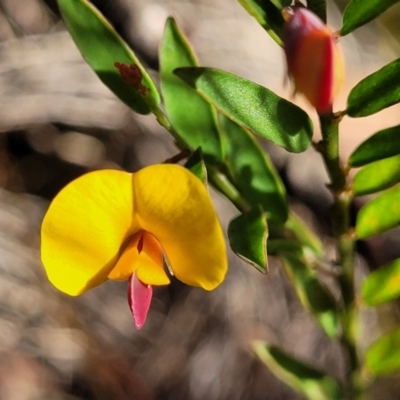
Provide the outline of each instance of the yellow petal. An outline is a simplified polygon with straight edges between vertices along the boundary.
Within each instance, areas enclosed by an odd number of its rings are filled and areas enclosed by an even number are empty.
[[[177,165],[165,164],[146,167],[133,175],[133,184],[137,217],[142,228],[153,235],[162,246],[174,273],[178,279],[187,284],[201,287],[207,290],[211,290],[221,283],[227,271],[227,258],[224,237],[220,224],[205,186],[199,179],[186,169]]]
[[[132,174],[121,171],[111,170],[103,170],[86,174],[72,182],[60,191],[51,204],[44,218],[41,230],[41,257],[49,279],[59,290],[71,295],[77,295],[105,281],[117,260],[121,246],[127,238],[141,229],[134,217],[132,182]]]
[[[150,234],[144,231],[140,231],[130,238],[115,266],[108,276],[109,279],[122,280],[129,279],[135,271],[137,276],[142,283],[153,285],[165,285],[171,283],[163,267],[163,251],[158,241]]]

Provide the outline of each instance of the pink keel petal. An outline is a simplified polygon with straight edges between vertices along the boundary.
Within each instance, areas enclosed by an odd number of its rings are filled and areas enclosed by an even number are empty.
[[[134,320],[135,325],[137,329],[141,329],[143,326],[146,320],[152,298],[153,290],[152,286],[142,283],[137,277],[135,271],[129,280],[128,287],[128,300],[129,304]]]

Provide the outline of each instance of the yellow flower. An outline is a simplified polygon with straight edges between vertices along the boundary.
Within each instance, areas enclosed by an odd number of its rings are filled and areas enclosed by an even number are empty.
[[[186,284],[212,290],[222,282],[227,270],[227,261],[225,243],[221,227],[206,188],[200,180],[185,168],[171,164],[161,164],[147,167],[135,173],[113,170],[99,170],[82,176],[69,184],[55,197],[44,218],[41,231],[41,258],[49,279],[53,285],[61,291],[73,296],[81,294],[109,279],[122,280],[129,279],[129,300],[137,328],[144,324],[150,303],[153,285],[165,285],[171,282],[163,267],[163,256],[176,277]]]
[[[283,10],[283,15],[286,21],[284,25],[283,39],[289,77],[293,79],[296,90],[302,93],[320,114],[332,112],[332,102],[342,86],[344,79],[344,62],[341,50],[337,43],[337,39],[331,30],[313,13],[305,8],[299,7],[288,7]]]

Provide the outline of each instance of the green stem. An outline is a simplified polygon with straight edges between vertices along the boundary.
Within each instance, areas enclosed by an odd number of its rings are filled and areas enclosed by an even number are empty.
[[[249,206],[235,187],[230,181],[225,174],[222,173],[211,167],[212,168],[207,168],[209,180],[212,185],[218,190],[227,198],[242,212],[249,210]],[[187,149],[187,145],[184,143],[175,130],[173,126],[164,113],[159,107],[152,107],[152,112],[155,116],[159,124],[169,131],[174,138],[176,142],[178,147],[183,150]]]
[[[352,196],[347,184],[347,173],[340,163],[339,152],[339,139],[338,130],[340,119],[331,114],[320,115],[320,121],[322,136],[322,141],[318,148],[324,160],[330,179],[330,188],[334,197],[334,204],[332,210],[332,217],[333,233],[337,241],[338,253],[338,261],[342,271],[339,281],[343,304],[340,314],[342,329],[340,340],[346,354],[348,365],[348,369],[343,394],[347,400],[353,400],[358,398],[360,391],[358,375],[359,367],[359,362],[356,349],[355,326],[356,316],[354,278],[354,255],[355,241],[350,222],[350,208]]]
[[[158,123],[163,127],[172,135],[175,140],[178,147],[183,150],[188,148],[187,147],[185,143],[184,143],[176,131],[166,115],[164,113],[161,108],[152,106],[151,109],[152,112],[156,118]]]
[[[208,175],[210,183],[227,198],[242,212],[247,212],[250,208],[246,201],[243,198],[239,192],[235,187],[223,173],[213,170],[208,170]]]
[[[334,192],[338,192],[344,190],[346,185],[346,175],[340,164],[339,151],[339,142],[338,127],[340,121],[335,118],[332,113],[327,115],[321,115],[320,118],[321,131],[323,139],[321,149],[320,149],[326,165],[331,182],[331,188]]]

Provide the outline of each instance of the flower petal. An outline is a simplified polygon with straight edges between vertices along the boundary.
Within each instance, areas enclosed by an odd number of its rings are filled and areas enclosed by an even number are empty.
[[[121,171],[111,170],[102,170],[89,173],[73,181],[60,191],[51,204],[44,218],[41,230],[41,257],[49,279],[59,290],[71,295],[77,295],[105,281],[118,258],[120,247],[127,237],[137,232],[140,228],[134,216],[132,182],[132,174]]]
[[[129,239],[116,265],[108,276],[109,279],[122,280],[129,279],[134,271],[142,283],[154,285],[165,285],[171,283],[163,267],[163,251],[157,240],[150,233],[143,231],[139,231]]]
[[[176,277],[184,283],[195,286],[199,286],[207,290],[211,290],[221,283],[227,271],[227,259],[224,236],[217,216],[206,188],[200,180],[186,169],[178,165],[168,164],[154,165],[144,168],[133,175],[133,184],[137,217],[142,228],[153,235],[161,245]]]
[[[137,329],[141,329],[146,321],[152,298],[153,290],[152,286],[145,284],[140,281],[135,272],[129,280],[128,289],[128,302],[134,319],[135,325]]]

